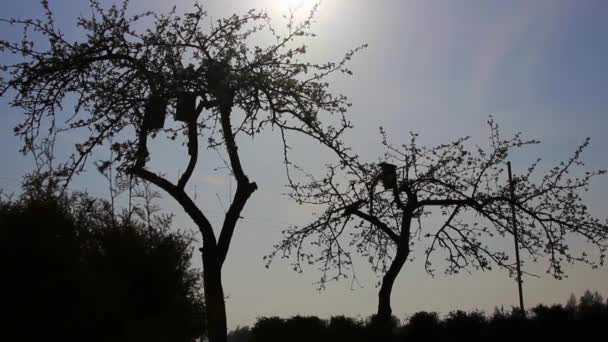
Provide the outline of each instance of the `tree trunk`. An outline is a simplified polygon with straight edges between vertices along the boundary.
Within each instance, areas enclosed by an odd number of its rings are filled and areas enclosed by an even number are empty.
[[[391,294],[394,283],[407,258],[409,251],[401,252],[398,250],[397,254],[386,274],[384,275],[378,297],[379,297],[377,314],[373,319],[370,326],[371,330],[370,329],[371,338],[375,341],[391,341],[394,327],[391,321],[392,317],[391,300]]]
[[[394,283],[402,268],[407,260],[410,253],[410,230],[413,211],[406,207],[402,217],[400,236],[397,245],[397,252],[388,270],[383,278],[380,290],[378,294],[379,299],[378,304],[378,308],[374,323],[377,333],[375,339],[390,340],[392,334],[391,325],[392,312],[391,303],[391,296]]]
[[[409,247],[406,251],[398,252],[389,269],[383,278],[381,286],[378,295],[379,299],[377,313],[377,319],[381,322],[389,322],[392,314],[391,303],[391,295],[393,286],[396,279],[403,266],[407,260],[409,253]]]
[[[206,253],[203,248],[203,276],[205,296],[206,312],[208,335],[210,342],[227,342],[227,327],[226,310],[221,279],[221,265],[215,253]]]

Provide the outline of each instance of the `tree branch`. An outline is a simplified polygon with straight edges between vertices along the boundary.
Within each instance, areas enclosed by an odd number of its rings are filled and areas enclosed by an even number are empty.
[[[154,184],[172,196],[178,202],[197,225],[203,237],[205,248],[215,249],[217,247],[215,235],[211,224],[204,214],[184,191],[176,186],[166,179],[152,172],[140,167],[134,167],[130,169],[132,174]]]
[[[187,168],[179,179],[177,187],[183,190],[190,178],[196,166],[198,158],[198,133],[196,121],[192,120],[194,121],[188,123],[188,154],[190,155],[190,159]]]
[[[222,129],[227,151],[234,176],[237,181],[237,187],[234,198],[227,212],[226,213],[219,239],[218,244],[221,262],[223,263],[227,254],[236,224],[246,203],[250,197],[257,189],[257,184],[254,182],[250,182],[243,170],[240,160],[234,134],[233,134],[230,120],[231,108],[220,106],[221,116],[221,121]]]
[[[358,209],[352,209],[344,212],[349,215],[351,213],[369,222],[374,225],[387,235],[395,244],[399,244],[400,236],[390,229],[386,224],[376,217],[363,212]]]

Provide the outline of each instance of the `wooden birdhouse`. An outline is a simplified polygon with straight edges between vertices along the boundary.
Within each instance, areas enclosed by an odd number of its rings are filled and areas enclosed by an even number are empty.
[[[230,68],[229,64],[225,61],[220,61],[211,60],[207,61],[206,76],[209,89],[213,94],[214,92],[219,98],[225,92],[228,85],[228,80],[230,73]]]
[[[183,92],[178,95],[176,107],[175,120],[183,122],[192,122],[196,120],[196,94],[189,92]]]
[[[162,129],[164,126],[166,111],[167,103],[165,99],[161,96],[157,94],[152,94],[149,98],[146,104],[144,116],[143,123],[144,128],[149,129]]]
[[[391,164],[389,163],[383,162],[378,164],[381,168],[381,172],[379,176],[381,178],[383,185],[385,189],[393,189],[397,186],[397,182],[396,165]]]

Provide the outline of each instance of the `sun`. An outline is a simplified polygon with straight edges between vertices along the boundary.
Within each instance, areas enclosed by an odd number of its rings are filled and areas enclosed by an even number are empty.
[[[292,12],[295,14],[301,15],[309,11],[319,0],[275,0],[279,6],[281,11],[285,13]]]
[[[321,15],[326,16],[330,15],[337,3],[336,1],[320,0],[267,0],[270,8],[273,14],[279,17],[288,17],[293,16],[292,18],[297,22],[298,22],[308,19],[313,11],[315,12],[314,17],[315,22]]]
[[[300,8],[306,4],[311,2],[313,1],[301,0],[278,0],[284,3],[284,7],[285,6],[290,9],[296,10]]]

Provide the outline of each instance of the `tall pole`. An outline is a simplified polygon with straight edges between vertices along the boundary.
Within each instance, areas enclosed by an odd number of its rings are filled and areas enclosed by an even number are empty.
[[[525,311],[523,297],[522,282],[520,262],[519,245],[515,205],[515,189],[512,177],[511,163],[509,160],[507,163],[508,168],[508,172],[510,191],[510,199],[512,218],[513,228],[513,232],[515,248],[516,262],[517,277],[519,296],[519,303],[520,309],[522,314],[525,315]]]

